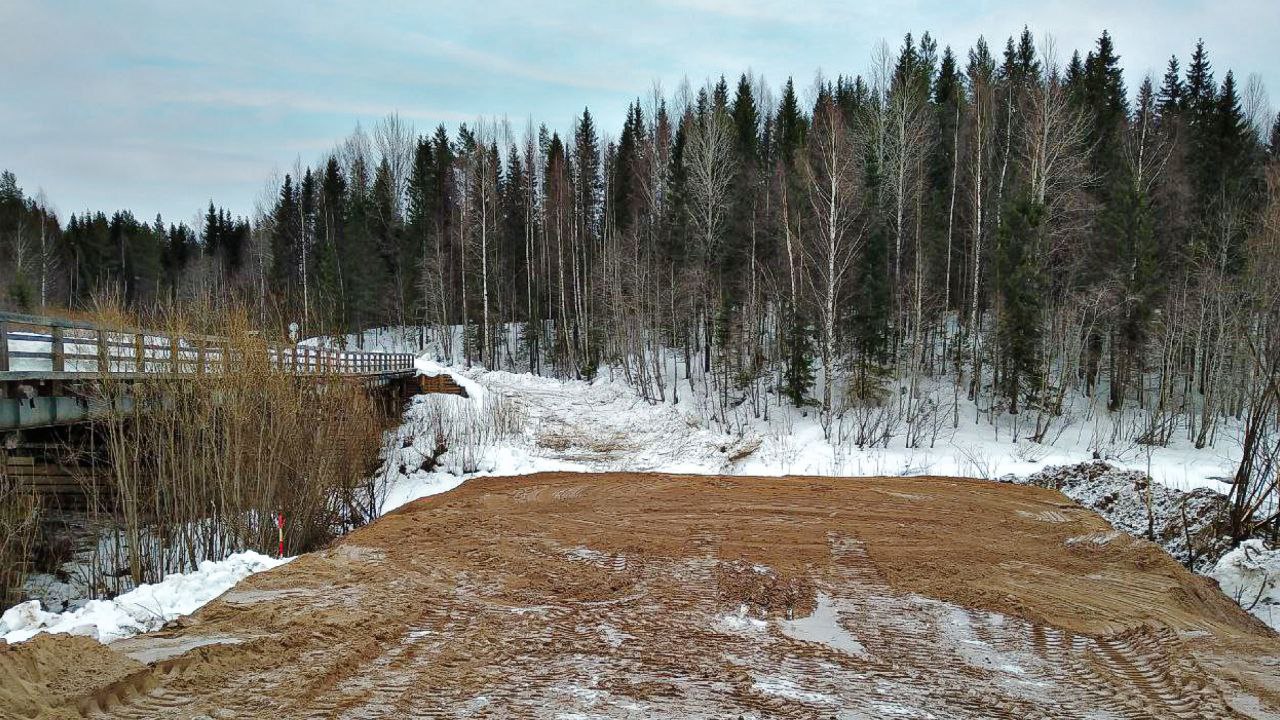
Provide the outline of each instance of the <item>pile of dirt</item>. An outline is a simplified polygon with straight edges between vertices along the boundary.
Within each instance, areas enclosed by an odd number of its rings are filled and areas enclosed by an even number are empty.
[[[559,473],[509,478],[484,478],[406,506],[326,549],[248,579],[171,631],[121,642],[110,652],[148,659],[148,668],[112,693],[74,658],[84,641],[65,637],[44,642],[68,644],[54,674],[23,675],[90,717],[226,718],[533,717],[831,718],[836,717],[1062,718],[1236,718],[1280,715],[1280,640],[1206,581],[1188,572],[1153,544],[1114,532],[1102,519],[1053,490],[946,478],[765,478]]]
[[[1232,546],[1231,539],[1223,533],[1223,524],[1228,516],[1228,498],[1206,487],[1183,492],[1154,482],[1146,473],[1118,469],[1104,462],[1096,461],[1073,465],[1051,466],[1025,478],[1010,476],[1006,480],[1057,490],[1103,516],[1117,529],[1156,542],[1178,561],[1200,573],[1207,573]]]
[[[81,717],[80,708],[83,702],[97,693],[146,669],[143,665],[110,649],[91,638],[74,636],[41,634],[28,641],[13,646],[0,640],[0,717],[52,719]]]

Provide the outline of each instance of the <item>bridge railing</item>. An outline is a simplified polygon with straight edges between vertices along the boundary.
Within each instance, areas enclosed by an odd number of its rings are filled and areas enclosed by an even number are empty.
[[[101,376],[178,375],[222,372],[266,359],[270,371],[302,375],[333,374],[358,376],[408,372],[414,368],[413,354],[351,351],[310,346],[263,343],[261,347],[249,350],[224,337],[106,326],[90,322],[0,312],[0,373],[86,373]]]

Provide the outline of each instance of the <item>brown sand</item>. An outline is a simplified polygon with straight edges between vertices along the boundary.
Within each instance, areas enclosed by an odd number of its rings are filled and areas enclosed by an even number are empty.
[[[482,717],[745,717],[1161,718],[1280,717],[1280,639],[1211,586],[1146,542],[1112,534],[1104,521],[1051,490],[944,478],[887,479],[759,478],[559,473],[470,481],[455,491],[413,503],[326,549],[247,580],[175,629],[92,651],[81,638],[56,637],[0,652],[1,707],[19,716],[266,718]]]

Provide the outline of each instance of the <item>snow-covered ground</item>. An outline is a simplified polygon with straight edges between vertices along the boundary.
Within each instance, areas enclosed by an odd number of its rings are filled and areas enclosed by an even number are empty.
[[[1146,412],[1135,407],[1120,413],[1107,412],[1103,402],[1068,394],[1062,415],[1054,419],[1044,444],[1027,441],[1035,412],[988,414],[946,382],[922,380],[921,391],[932,407],[931,417],[909,446],[904,419],[887,420],[889,441],[860,449],[852,440],[858,419],[852,410],[826,434],[814,407],[798,408],[768,392],[756,403],[731,401],[727,409],[715,409],[704,379],[684,377],[683,360],[679,364],[678,403],[671,404],[674,364],[669,359],[661,363],[667,401],[648,404],[615,368],[603,368],[594,382],[564,380],[503,371],[462,368],[460,327],[448,328],[448,339],[435,329],[410,326],[375,328],[339,339],[311,337],[302,344],[351,347],[384,352],[417,353],[434,367],[450,366],[460,379],[471,379],[513,401],[535,427],[543,421],[555,424],[563,434],[579,434],[588,445],[626,434],[630,452],[556,453],[528,441],[501,460],[492,458],[490,471],[502,474],[548,469],[542,459],[571,464],[561,469],[642,470],[770,475],[952,475],[993,479],[1010,474],[1026,476],[1048,467],[1100,459],[1117,468],[1144,472],[1169,489],[1190,490],[1201,486],[1224,493],[1239,461],[1238,426],[1224,418],[1208,447],[1196,449],[1185,431],[1174,432],[1166,447],[1138,443]]]
[[[1280,548],[1268,550],[1261,539],[1251,539],[1246,541],[1222,557],[1208,575],[1217,581],[1222,591],[1251,613],[1276,630],[1280,632]]]
[[[720,429],[710,420],[705,397],[684,385],[679,404],[645,402],[628,384],[605,375],[593,382],[565,380],[499,371],[453,369],[460,381],[480,384],[487,393],[471,400],[442,396],[426,396],[412,407],[406,419],[411,426],[426,413],[471,407],[474,413],[485,402],[521,417],[521,430],[481,450],[480,471],[493,474],[517,474],[546,470],[612,470],[769,475],[953,475],[994,479],[1007,474],[1029,475],[1049,466],[1079,463],[1095,459],[1095,451],[1114,467],[1147,473],[1168,488],[1182,489],[1206,487],[1222,493],[1238,459],[1225,450],[1195,449],[1178,437],[1167,447],[1132,448],[1100,444],[1096,438],[1111,434],[1107,419],[1097,417],[1066,429],[1051,446],[1013,440],[1012,431],[974,420],[972,412],[961,412],[958,427],[940,427],[936,437],[924,437],[920,447],[908,447],[902,435],[893,436],[885,446],[861,448],[826,438],[814,408],[798,409],[770,398],[766,416],[740,418],[733,433]],[[442,461],[449,471],[449,456]]]
[[[0,638],[11,643],[21,642],[43,632],[91,636],[105,643],[139,633],[157,630],[172,619],[189,614],[218,596],[249,575],[280,566],[294,558],[275,559],[250,550],[234,554],[221,561],[204,561],[194,572],[168,575],[159,583],[142,585],[111,600],[92,600],[77,609],[62,613],[50,613],[41,609],[39,601],[30,601],[14,606],[0,615]]]

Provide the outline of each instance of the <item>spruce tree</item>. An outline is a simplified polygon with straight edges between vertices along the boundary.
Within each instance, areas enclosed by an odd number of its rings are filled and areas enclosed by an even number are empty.
[[[750,266],[754,242],[761,240],[757,227],[757,200],[760,182],[759,115],[751,83],[744,73],[739,79],[729,114],[735,133],[735,175],[731,188],[729,221],[718,268],[726,293],[725,302],[736,308],[743,300],[750,282]]]
[[[1278,112],[1270,130],[1268,146],[1269,155],[1273,160],[1280,159],[1280,114]]]
[[[1084,103],[1084,90],[1085,73],[1084,64],[1077,49],[1073,54],[1064,73],[1063,85],[1069,97],[1078,107]]]
[[[1244,115],[1235,85],[1233,72],[1228,71],[1206,122],[1201,150],[1206,154],[1201,160],[1202,186],[1205,228],[1205,249],[1221,271],[1234,274],[1243,268],[1243,251],[1249,223],[1243,221],[1257,211],[1263,183],[1255,155],[1260,155],[1255,136]]]
[[[315,284],[317,297],[316,312],[320,331],[328,333],[344,335],[346,328],[343,323],[345,307],[339,248],[344,246],[346,182],[336,157],[330,156],[326,162],[319,194],[316,223],[315,274]]]
[[[937,129],[937,142],[933,144],[928,159],[928,203],[925,211],[928,216],[928,235],[930,246],[930,256],[938,260],[930,264],[934,282],[945,288],[942,294],[944,302],[960,300],[960,293],[952,293],[945,285],[953,279],[948,271],[956,258],[946,255],[950,251],[954,255],[960,246],[956,225],[959,221],[956,212],[956,198],[961,177],[959,150],[960,130],[963,124],[963,110],[965,98],[964,81],[951,48],[947,46],[944,50],[932,97],[933,103],[934,125]],[[951,311],[951,307],[942,307],[943,312]]]
[[[203,243],[204,252],[208,255],[220,259],[223,255],[222,250],[221,219],[211,199],[205,215]]]
[[[639,175],[641,171],[640,160],[640,145],[644,138],[645,130],[643,116],[638,99],[628,107],[623,129],[609,169],[611,179],[609,185],[610,196],[609,201],[610,214],[615,230],[619,233],[626,233],[637,219],[640,201]]]
[[[805,121],[801,114],[792,79],[789,77],[784,86],[777,114],[777,138],[779,158],[789,167],[793,166],[796,152],[805,139]]]
[[[1179,116],[1185,108],[1185,91],[1181,76],[1179,63],[1176,55],[1170,57],[1158,96],[1158,102],[1157,117],[1163,122]]]
[[[1083,110],[1089,119],[1088,140],[1092,152],[1089,165],[1095,179],[1092,188],[1093,197],[1104,213],[1112,211],[1120,204],[1126,182],[1125,177],[1123,144],[1128,118],[1128,104],[1119,61],[1109,34],[1105,30],[1098,40],[1094,51],[1089,53],[1085,61],[1081,100]],[[1116,242],[1101,224],[1096,228],[1090,243],[1090,253],[1083,259],[1084,279],[1089,284],[1098,282],[1116,269],[1118,262]]]
[[[1085,62],[1084,93],[1084,104],[1091,119],[1090,137],[1095,172],[1102,174],[1113,172],[1120,157],[1119,146],[1128,112],[1128,103],[1118,56],[1108,33],[1104,31],[1097,42],[1096,50],[1088,55]]]
[[[1193,126],[1201,126],[1207,123],[1216,95],[1216,87],[1210,62],[1202,39],[1198,40],[1187,73],[1185,87],[1184,102],[1185,110],[1189,112]]]
[[[813,342],[811,330],[798,313],[794,313],[786,328],[784,354],[783,393],[795,407],[802,407],[808,403],[808,393],[815,380]]]
[[[877,400],[880,395],[880,386],[889,349],[890,325],[892,315],[891,256],[893,242],[891,225],[882,205],[876,204],[868,212],[865,243],[856,270],[856,278],[853,285],[850,311],[846,315],[849,324],[848,332],[857,355],[857,369],[853,392],[863,400]],[[884,177],[878,156],[870,150],[864,163],[865,184],[868,197],[879,197]]]
[[[298,222],[297,199],[291,176],[286,174],[273,214],[273,223],[271,239],[272,262],[270,276],[271,288],[285,304],[286,312],[292,314],[294,285],[297,263],[297,250]]]
[[[369,168],[358,158],[352,165],[348,185],[342,242],[338,249],[338,257],[342,272],[345,317],[342,324],[349,329],[358,329],[369,323],[371,317],[377,317],[376,286],[381,267],[377,239],[374,229],[374,215],[372,185]]]
[[[1041,261],[1044,208],[1024,194],[1004,211],[1005,218],[1000,227],[997,259],[1001,318],[998,334],[1004,369],[1002,377],[1003,390],[1011,414],[1017,414],[1021,396],[1028,386],[1034,387],[1038,379],[1040,346],[1042,339],[1042,315],[1045,292],[1045,282]]]
[[[589,109],[585,108],[575,128],[573,157],[576,204],[581,235],[584,240],[593,239],[599,236],[598,227],[602,188],[598,131]]]

